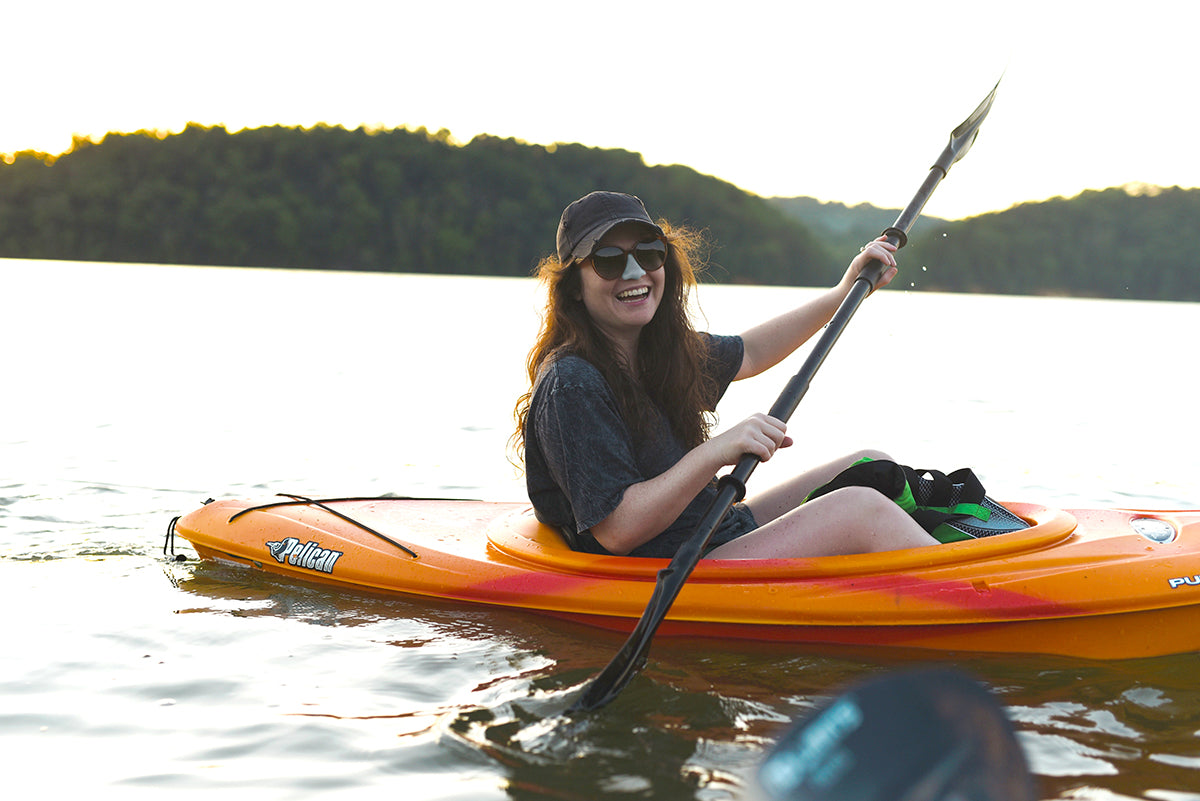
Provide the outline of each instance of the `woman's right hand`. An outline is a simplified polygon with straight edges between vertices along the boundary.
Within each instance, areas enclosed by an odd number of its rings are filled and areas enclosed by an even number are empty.
[[[791,446],[794,442],[786,433],[786,426],[782,421],[765,414],[757,413],[709,440],[704,444],[712,449],[715,457],[719,459],[722,466],[734,465],[746,454],[752,454],[762,462],[768,461],[777,449]]]
[[[668,527],[722,467],[736,464],[747,452],[766,462],[778,448],[790,446],[793,440],[786,435],[786,426],[782,421],[764,414],[756,414],[691,450],[671,468],[651,479],[627,486],[619,505],[607,518],[591,527],[591,532],[598,542],[613,554],[626,554],[638,546],[648,541]]]

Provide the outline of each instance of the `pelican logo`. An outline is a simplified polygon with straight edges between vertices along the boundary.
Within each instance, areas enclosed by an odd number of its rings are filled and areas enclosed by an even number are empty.
[[[290,537],[280,541],[268,541],[265,545],[278,563],[285,563],[302,568],[331,574],[338,559],[343,556],[343,552],[323,548],[314,540],[302,545],[297,538]]]
[[[1189,577],[1181,577],[1169,579],[1169,585],[1172,590],[1182,586],[1200,586],[1200,574]]]

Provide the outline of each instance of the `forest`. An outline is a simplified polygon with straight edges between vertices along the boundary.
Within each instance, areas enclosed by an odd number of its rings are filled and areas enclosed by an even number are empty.
[[[762,198],[683,166],[647,166],[639,153],[571,144],[544,146],[483,135],[459,144],[444,130],[264,127],[236,132],[193,124],[176,134],[147,131],[108,135],[98,142],[78,137],[65,155],[21,152],[0,160],[0,258],[11,258],[523,276],[553,250],[555,228],[563,205],[594,188],[622,189],[644,197],[653,215],[702,230],[709,245],[704,281],[813,286],[833,283],[858,245],[890,224],[898,211],[796,198]],[[1200,189],[1122,187],[1029,204],[960,221],[919,219],[902,259],[905,287],[916,290],[1200,300],[1200,271],[1193,251],[1167,245],[1189,235],[1200,218]]]

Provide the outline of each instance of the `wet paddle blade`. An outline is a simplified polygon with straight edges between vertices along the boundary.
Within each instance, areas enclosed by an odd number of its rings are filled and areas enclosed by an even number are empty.
[[[991,109],[1000,81],[998,80],[992,90],[972,113],[952,131],[949,144],[934,166],[941,168],[943,173],[948,172],[950,166],[963,158],[974,143],[981,126]]]

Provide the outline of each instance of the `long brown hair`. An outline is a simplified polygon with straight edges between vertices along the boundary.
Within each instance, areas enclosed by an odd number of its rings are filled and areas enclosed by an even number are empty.
[[[655,316],[640,332],[636,365],[627,365],[609,340],[593,322],[582,300],[581,263],[563,265],[555,254],[542,260],[534,273],[547,286],[547,299],[539,335],[525,362],[530,388],[518,401],[515,410],[516,429],[510,441],[516,462],[523,464],[526,426],[534,387],[542,367],[561,355],[570,354],[584,358],[599,370],[615,394],[625,423],[636,439],[646,437],[652,420],[651,403],[664,412],[675,435],[689,449],[706,440],[712,420],[707,416],[717,401],[714,383],[703,368],[708,355],[706,344],[690,323],[688,301],[700,268],[698,254],[705,243],[698,231],[659,220],[668,246],[663,297]]]

